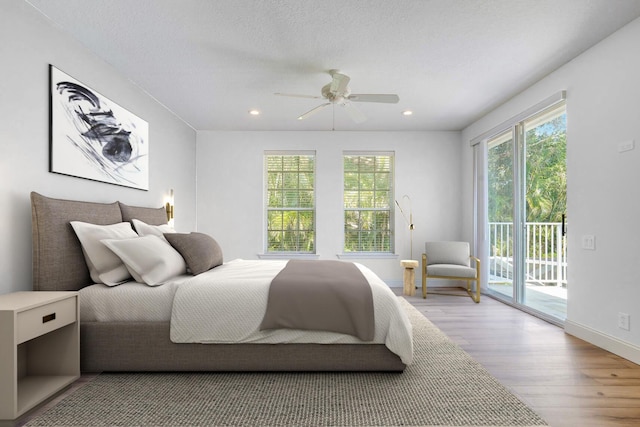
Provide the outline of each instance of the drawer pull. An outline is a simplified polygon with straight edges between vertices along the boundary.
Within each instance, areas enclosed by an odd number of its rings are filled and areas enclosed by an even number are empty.
[[[54,313],[44,316],[43,317],[42,321],[43,323],[47,323],[48,322],[56,319],[56,314],[54,311]]]

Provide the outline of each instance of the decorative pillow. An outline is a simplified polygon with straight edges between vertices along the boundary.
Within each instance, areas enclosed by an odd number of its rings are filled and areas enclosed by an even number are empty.
[[[184,260],[180,254],[170,245],[157,236],[150,235],[136,238],[116,240],[112,239],[106,239],[101,242],[117,255],[124,263],[136,281],[152,286],[161,285],[170,279],[186,272],[186,265]]]
[[[182,256],[186,262],[192,274],[196,275],[223,264],[223,255],[220,245],[211,237],[202,233],[193,232],[189,234],[179,233],[167,233],[163,235],[168,241]]]
[[[130,206],[118,201],[122,216],[122,220],[126,222],[131,221],[135,218],[143,221],[148,224],[155,225],[165,224],[168,220],[165,207],[153,208]]]
[[[163,235],[165,233],[175,233],[175,229],[167,224],[157,225],[150,225],[140,220],[136,219],[132,219],[133,225],[137,233],[141,236],[154,235],[160,237],[164,240],[166,240]]]
[[[71,221],[71,225],[81,243],[86,262],[89,269],[92,280],[96,283],[102,283],[109,286],[115,286],[125,281],[131,277],[128,270],[119,257],[102,244],[100,240],[107,239],[124,239],[137,237],[130,224],[126,222],[109,225],[98,225],[77,221]]]

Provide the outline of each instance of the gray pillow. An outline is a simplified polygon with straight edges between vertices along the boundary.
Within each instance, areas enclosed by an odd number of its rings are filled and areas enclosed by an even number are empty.
[[[154,208],[131,206],[125,204],[121,202],[118,202],[122,216],[122,221],[127,222],[131,222],[134,218],[142,221],[150,225],[159,225],[166,224],[168,220],[165,207]]]
[[[212,237],[202,233],[193,232],[188,234],[180,233],[164,233],[164,236],[167,240],[183,257],[192,274],[196,275],[223,264],[223,254],[220,246]]]

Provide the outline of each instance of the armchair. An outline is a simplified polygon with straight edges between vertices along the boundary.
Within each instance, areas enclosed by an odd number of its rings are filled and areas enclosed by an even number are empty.
[[[468,242],[440,241],[442,242],[425,242],[425,253],[422,254],[422,296],[426,299],[427,291],[427,279],[448,279],[453,280],[466,281],[466,292],[476,303],[480,303],[480,260],[470,254],[470,246]],[[475,282],[475,294],[472,290],[471,282]],[[475,267],[471,267],[471,260],[474,261]]]

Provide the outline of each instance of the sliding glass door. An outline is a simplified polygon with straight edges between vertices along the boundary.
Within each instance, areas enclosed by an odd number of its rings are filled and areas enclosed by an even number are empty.
[[[564,235],[566,228],[566,117],[564,103],[550,108],[516,123],[487,141],[487,183],[488,207],[487,217],[488,249],[488,291],[494,296],[562,322],[566,316],[567,285],[566,240]]]

